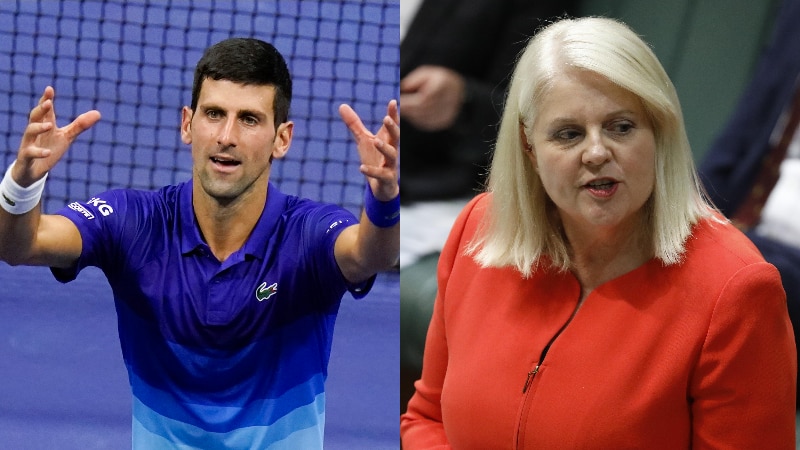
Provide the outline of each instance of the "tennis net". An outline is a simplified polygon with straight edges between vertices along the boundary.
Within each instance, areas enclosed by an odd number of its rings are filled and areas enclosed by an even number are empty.
[[[207,46],[229,37],[256,37],[272,43],[286,58],[293,77],[294,92],[289,119],[295,122],[294,142],[286,158],[273,164],[271,179],[286,193],[341,205],[356,213],[361,206],[364,180],[358,169],[360,160],[349,132],[338,117],[338,104],[350,103],[370,130],[377,130],[389,99],[397,98],[399,81],[399,0],[279,1],[236,0],[77,0],[0,1],[0,140],[0,160],[5,168],[14,160],[29,112],[47,85],[55,87],[57,120],[60,127],[88,109],[98,109],[104,118],[79,138],[49,176],[43,206],[45,212],[53,212],[72,200],[84,200],[110,188],[154,189],[191,178],[191,150],[179,140],[180,108],[190,103],[193,68]]]

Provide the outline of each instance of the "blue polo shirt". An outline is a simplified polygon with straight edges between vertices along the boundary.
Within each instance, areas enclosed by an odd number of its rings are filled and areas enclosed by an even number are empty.
[[[154,191],[112,190],[84,202],[73,202],[58,212],[74,222],[82,235],[83,250],[75,268],[52,271],[60,282],[72,281],[85,266],[97,266],[105,273],[114,294],[122,353],[127,368],[133,396],[133,448],[165,448],[262,448],[310,449],[322,447],[325,413],[325,383],[335,320],[342,296],[348,290],[357,298],[365,296],[375,278],[359,286],[348,285],[334,259],[334,242],[342,230],[358,221],[347,209],[283,194],[270,183],[265,209],[244,246],[221,263],[214,257],[199,231],[192,205],[192,185],[191,181]]]

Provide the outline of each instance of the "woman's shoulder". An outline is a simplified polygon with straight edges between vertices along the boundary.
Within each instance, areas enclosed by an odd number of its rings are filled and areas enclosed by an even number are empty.
[[[715,216],[703,220],[696,224],[689,239],[687,247],[691,250],[706,252],[722,257],[741,260],[742,263],[763,262],[764,260],[757,248],[745,234],[721,216]]]
[[[469,240],[474,236],[483,221],[491,202],[491,194],[484,192],[478,194],[469,201],[462,209],[458,215],[451,229],[450,236],[451,241],[455,235],[459,236],[459,241]]]
[[[726,220],[720,216],[705,219],[695,225],[687,241],[684,262],[688,270],[703,274],[707,277],[711,275],[727,279],[748,266],[769,266],[757,248],[747,236]]]
[[[491,204],[492,194],[487,192],[482,192],[473,197],[461,211],[460,218],[464,218],[471,222],[476,220],[479,221],[485,216]]]

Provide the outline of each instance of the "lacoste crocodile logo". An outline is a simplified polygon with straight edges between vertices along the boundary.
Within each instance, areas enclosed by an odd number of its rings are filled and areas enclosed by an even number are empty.
[[[259,302],[269,299],[272,296],[277,293],[278,283],[276,282],[268,286],[266,282],[264,282],[256,289],[256,297]]]

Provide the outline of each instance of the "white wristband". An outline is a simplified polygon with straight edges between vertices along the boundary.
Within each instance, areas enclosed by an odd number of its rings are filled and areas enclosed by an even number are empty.
[[[9,213],[16,215],[24,214],[34,209],[41,199],[47,174],[41,179],[35,182],[28,187],[23,188],[13,180],[11,173],[14,163],[12,163],[7,170],[4,177],[0,183],[0,206]]]

